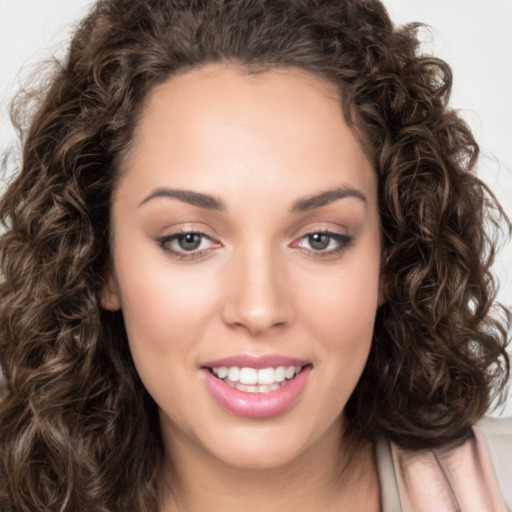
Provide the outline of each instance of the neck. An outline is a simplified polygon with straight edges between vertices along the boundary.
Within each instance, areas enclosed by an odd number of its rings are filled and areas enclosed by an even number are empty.
[[[380,494],[372,444],[366,441],[350,440],[342,435],[341,424],[335,424],[324,437],[291,461],[278,467],[266,468],[242,468],[229,465],[194,446],[187,446],[175,441],[166,447],[166,460],[161,477],[161,512],[189,512],[193,511],[226,512],[237,511],[254,512],[263,510],[267,512],[306,511],[316,510],[326,512],[345,510],[357,510],[378,511],[380,507]]]

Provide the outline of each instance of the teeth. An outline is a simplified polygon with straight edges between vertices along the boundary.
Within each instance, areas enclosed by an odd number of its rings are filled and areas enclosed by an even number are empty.
[[[286,368],[286,370],[285,375],[287,379],[292,379],[295,374],[295,367],[290,367],[292,366]]]
[[[241,367],[234,366],[232,367],[224,367],[212,368],[212,372],[221,380],[227,379],[231,383],[236,384],[234,387],[243,391],[250,392],[261,392],[265,393],[280,388],[279,383],[294,378],[302,369],[302,367],[288,366],[289,367],[282,366],[259,369],[248,367]]]
[[[217,367],[217,372],[216,374],[219,379],[223,379],[227,377],[228,375],[228,368],[226,367],[219,367],[218,369]]]
[[[274,391],[280,388],[279,384],[275,383],[271,385],[258,385],[260,386],[252,385],[247,385],[237,382],[232,383],[232,388],[233,387],[240,391],[252,393],[267,393],[271,391]]]
[[[275,381],[278,382],[282,382],[285,380],[286,376],[286,368],[283,366],[279,366],[281,367],[277,367],[275,371]]]
[[[269,385],[274,383],[275,381],[275,372],[274,368],[264,368],[266,369],[262,369],[258,370],[258,384],[263,385]]]
[[[239,381],[240,373],[240,368],[238,367],[231,367],[228,369],[228,373],[227,377],[230,381],[234,382],[238,382]]]
[[[240,369],[240,371],[239,382],[243,384],[248,384],[252,385],[258,383],[258,370],[257,370],[253,368],[244,367]]]

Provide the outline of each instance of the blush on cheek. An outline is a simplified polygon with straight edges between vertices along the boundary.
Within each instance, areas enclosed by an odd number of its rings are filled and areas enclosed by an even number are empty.
[[[215,287],[207,285],[203,279],[187,279],[186,275],[176,272],[171,276],[166,275],[162,272],[153,272],[149,270],[136,278],[125,278],[123,292],[123,309],[128,336],[132,340],[138,342],[141,337],[144,344],[152,343],[163,352],[181,343],[186,345],[199,338],[202,329],[206,324],[212,310],[212,303],[219,299],[216,296]]]
[[[335,283],[327,293],[315,293],[309,305],[311,314],[307,316],[316,323],[316,328],[320,331],[325,331],[325,334],[339,333],[341,337],[348,339],[358,332],[372,332],[375,319],[376,307],[378,299],[378,290],[375,285],[370,288],[370,292],[361,285],[356,288],[348,289],[343,285]],[[337,293],[332,293],[333,289]],[[353,290],[361,290],[356,292]]]

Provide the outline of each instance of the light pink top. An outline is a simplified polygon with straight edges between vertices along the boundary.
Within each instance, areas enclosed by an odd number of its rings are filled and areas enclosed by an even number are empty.
[[[486,419],[473,428],[473,436],[460,446],[448,449],[429,449],[414,451],[401,448],[392,443],[377,447],[382,496],[383,512],[506,512],[512,508],[512,421]]]

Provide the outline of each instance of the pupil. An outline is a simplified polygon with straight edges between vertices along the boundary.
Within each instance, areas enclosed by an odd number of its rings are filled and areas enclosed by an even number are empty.
[[[323,250],[327,248],[329,244],[331,238],[327,235],[322,233],[314,233],[316,234],[309,235],[309,243],[312,248],[316,250]]]
[[[182,235],[178,238],[179,247],[184,250],[189,251],[197,249],[200,245],[201,241],[201,235],[194,233],[190,233]]]

